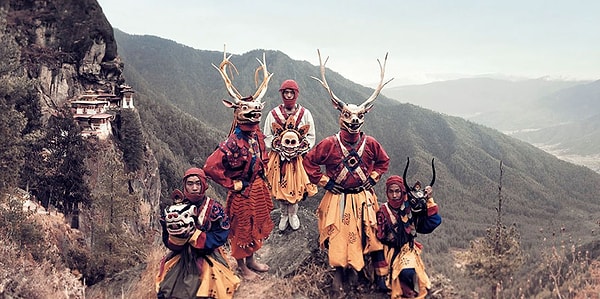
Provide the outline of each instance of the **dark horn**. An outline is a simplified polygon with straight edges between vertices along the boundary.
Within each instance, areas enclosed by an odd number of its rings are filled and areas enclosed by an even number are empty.
[[[431,164],[432,162],[432,167],[433,177],[431,183],[428,185],[432,187],[434,184],[436,177],[436,175],[434,163],[434,159],[433,157]]]
[[[408,186],[406,176],[409,165],[409,157],[407,157],[407,161],[403,174],[403,181],[407,194],[410,190],[410,187]]]

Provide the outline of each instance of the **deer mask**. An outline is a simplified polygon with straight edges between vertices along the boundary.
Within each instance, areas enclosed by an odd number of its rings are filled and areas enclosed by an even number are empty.
[[[352,134],[356,134],[360,132],[361,128],[364,123],[366,113],[367,113],[372,109],[374,100],[376,99],[383,87],[393,79],[393,78],[384,83],[385,66],[387,61],[387,54],[386,54],[383,66],[378,59],[380,70],[380,82],[370,97],[360,105],[348,104],[338,98],[330,88],[325,77],[325,64],[327,63],[328,57],[323,63],[319,50],[317,50],[319,58],[320,66],[321,79],[315,77],[311,77],[320,82],[322,86],[326,89],[335,108],[340,111],[339,119],[340,129],[347,131]]]
[[[264,103],[260,101],[264,95],[265,95],[269,81],[273,74],[268,72],[264,52],[262,61],[257,58],[257,60],[260,64],[255,71],[255,84],[257,85],[257,89],[254,95],[243,97],[240,93],[233,85],[232,81],[229,77],[227,67],[229,64],[238,75],[237,69],[230,60],[231,55],[227,56],[225,49],[224,51],[223,60],[218,67],[213,64],[213,65],[220,73],[229,95],[234,101],[224,100],[222,101],[225,106],[234,109],[234,120],[232,126],[232,130],[235,128],[236,124],[249,124],[253,125],[259,123],[262,115],[262,110],[264,107]],[[258,85],[258,77],[261,69],[263,73],[262,83]]]

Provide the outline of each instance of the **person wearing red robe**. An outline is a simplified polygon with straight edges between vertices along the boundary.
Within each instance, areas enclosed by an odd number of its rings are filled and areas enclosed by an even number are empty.
[[[273,204],[265,178],[265,169],[268,158],[265,149],[264,136],[256,124],[238,124],[226,140],[220,143],[218,148],[207,158],[204,167],[206,174],[214,181],[229,190],[226,205],[226,212],[230,219],[231,225],[229,236],[231,243],[231,254],[237,261],[239,270],[244,278],[251,280],[256,278],[257,274],[252,271],[265,272],[269,270],[268,265],[260,263],[254,258],[254,253],[259,250],[273,229],[274,224],[270,217],[270,213],[273,208]]]

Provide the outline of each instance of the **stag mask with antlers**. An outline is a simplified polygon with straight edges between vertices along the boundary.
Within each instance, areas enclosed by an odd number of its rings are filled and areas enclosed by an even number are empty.
[[[237,69],[229,59],[230,59],[232,55],[227,56],[224,49],[223,61],[217,66],[212,64],[220,73],[229,94],[233,101],[223,99],[223,103],[226,107],[234,109],[234,120],[232,128],[237,124],[258,124],[260,121],[264,104],[261,100],[266,93],[268,84],[273,74],[268,72],[264,52],[262,61],[257,58],[257,60],[260,64],[255,71],[255,84],[257,85],[257,89],[254,95],[243,97],[240,93],[234,86],[229,76],[227,68],[230,65],[237,75],[238,73]],[[263,73],[262,83],[258,85],[258,77],[261,70]]]
[[[387,61],[387,53],[383,65],[381,63],[378,58],[380,70],[380,82],[370,97],[360,105],[348,104],[338,98],[333,92],[329,86],[325,77],[325,64],[327,63],[328,57],[323,63],[319,50],[317,50],[319,58],[321,78],[313,77],[312,78],[320,82],[322,86],[326,89],[330,96],[331,101],[336,109],[340,111],[339,121],[341,129],[347,131],[352,134],[356,134],[360,132],[361,128],[364,123],[365,118],[365,114],[369,112],[373,107],[373,103],[384,86],[394,79],[392,78],[384,83],[385,66]]]

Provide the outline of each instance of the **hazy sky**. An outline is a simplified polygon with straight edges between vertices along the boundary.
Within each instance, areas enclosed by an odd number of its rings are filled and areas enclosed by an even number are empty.
[[[318,66],[317,48],[325,56],[329,56],[328,67],[357,83],[370,86],[379,79],[378,59],[382,60],[389,51],[386,78],[396,78],[389,85],[419,84],[434,81],[491,74],[501,76],[534,78],[543,77],[594,80],[600,79],[600,1],[594,0],[518,0],[471,0],[430,1],[424,0],[405,1],[401,0],[302,0],[296,1],[270,0],[97,0],[112,26],[129,34],[159,36],[197,49],[222,51],[225,43],[229,53],[242,54],[255,49],[281,50],[295,60],[305,60]]]

